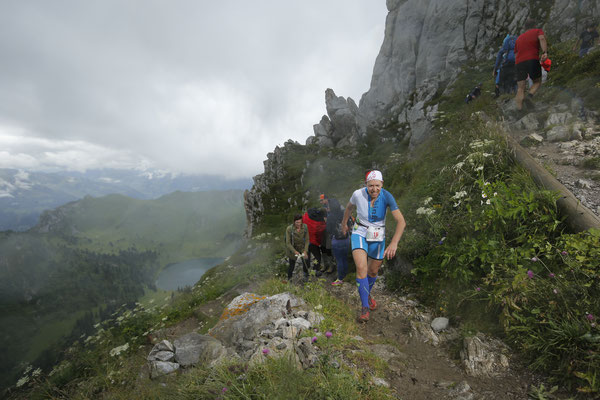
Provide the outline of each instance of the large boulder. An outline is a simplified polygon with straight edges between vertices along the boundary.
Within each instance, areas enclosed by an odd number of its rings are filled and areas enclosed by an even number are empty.
[[[200,363],[210,365],[214,365],[229,355],[232,355],[221,343],[220,341],[212,337],[192,332],[174,340],[175,354],[175,359],[177,363],[183,367],[199,364]]]
[[[220,320],[210,331],[210,335],[221,341],[225,346],[234,348],[239,346],[244,340],[253,340],[265,326],[288,314],[293,308],[306,304],[303,300],[289,293],[282,293],[272,296],[264,298],[256,295],[246,293],[233,300],[226,308]],[[249,304],[247,303],[253,300],[257,300]]]

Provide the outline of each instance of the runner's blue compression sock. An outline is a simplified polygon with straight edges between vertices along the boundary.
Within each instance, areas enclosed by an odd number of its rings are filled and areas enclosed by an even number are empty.
[[[377,279],[377,276],[373,277],[369,276],[367,276],[367,278],[369,285],[369,293],[370,293],[372,288],[374,285]]]
[[[358,292],[360,297],[361,301],[363,307],[368,307],[369,305],[368,301],[369,293],[369,282],[367,278],[363,278],[363,279],[356,278]]]

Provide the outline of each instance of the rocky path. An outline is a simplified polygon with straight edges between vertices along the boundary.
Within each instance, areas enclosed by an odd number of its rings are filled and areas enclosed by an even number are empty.
[[[378,303],[378,309],[372,312],[370,321],[360,326],[361,336],[368,344],[371,350],[388,363],[389,369],[385,378],[400,399],[418,400],[433,399],[527,399],[530,386],[535,383],[535,378],[514,365],[512,358],[502,344],[491,338],[480,336],[469,343],[471,351],[463,352],[463,356],[470,359],[467,368],[461,358],[454,356],[456,346],[462,346],[463,340],[455,327],[449,327],[437,334],[431,327],[432,316],[414,300],[387,292],[384,288],[383,279],[379,279],[372,291]],[[332,294],[343,299],[358,312],[360,306],[355,286],[348,283],[338,287],[327,284]],[[508,365],[502,365],[501,355],[507,356]]]
[[[600,117],[597,113],[589,111],[581,111],[577,103],[570,107],[564,104],[551,105],[540,103],[534,104],[529,110],[522,113],[517,113],[512,99],[504,99],[499,104],[504,113],[506,130],[528,151],[530,155],[549,171],[579,199],[581,203],[600,217],[600,128],[598,124]]]

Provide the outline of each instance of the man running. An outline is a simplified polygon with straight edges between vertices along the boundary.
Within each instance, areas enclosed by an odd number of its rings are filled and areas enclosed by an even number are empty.
[[[536,23],[533,19],[528,19],[525,24],[526,32],[520,35],[517,39],[515,45],[517,88],[517,93],[515,99],[518,111],[522,110],[523,104],[525,97],[525,90],[527,77],[529,76],[533,83],[527,95],[529,101],[541,86],[542,70],[540,63],[545,61],[548,57],[547,50],[547,42],[543,30],[539,29],[535,29]],[[542,51],[541,57],[540,50]]]
[[[381,171],[373,170],[366,175],[366,187],[355,191],[346,207],[342,222],[342,231],[345,235],[348,231],[347,222],[354,209],[356,209],[357,217],[351,236],[352,254],[356,267],[358,292],[362,303],[361,313],[358,318],[358,322],[368,322],[371,311],[377,309],[377,304],[370,294],[372,288],[377,278],[379,269],[385,256],[388,260],[395,256],[398,244],[406,225],[405,219],[399,209],[393,196],[383,188],[383,180]],[[397,224],[395,232],[388,246],[385,250],[385,219],[388,206]]]

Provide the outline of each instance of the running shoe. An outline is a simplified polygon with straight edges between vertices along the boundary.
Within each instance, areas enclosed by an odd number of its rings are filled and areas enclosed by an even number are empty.
[[[331,285],[336,286],[342,285],[343,281],[342,281],[338,279],[334,281],[331,284]]]
[[[377,304],[373,297],[371,297],[370,294],[368,299],[369,305],[369,309],[373,311],[377,309]]]
[[[358,318],[358,322],[365,323],[369,320],[370,314],[369,307],[362,307],[361,311],[361,315]]]

